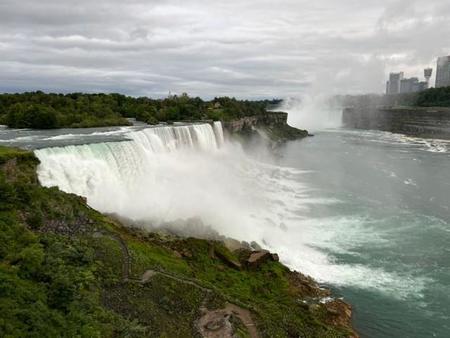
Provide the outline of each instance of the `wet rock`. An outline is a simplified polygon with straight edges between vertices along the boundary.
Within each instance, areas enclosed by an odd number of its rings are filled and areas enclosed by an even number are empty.
[[[338,326],[346,328],[351,333],[350,337],[358,337],[357,333],[353,329],[351,325],[352,310],[351,305],[345,302],[341,299],[334,299],[334,300],[327,302],[323,304],[327,312],[326,321],[330,324],[334,326]]]
[[[260,251],[264,249],[255,241],[252,241],[250,244],[250,245],[253,250]]]
[[[324,298],[330,296],[331,293],[330,290],[321,288],[311,277],[302,274],[298,272],[291,272],[289,275],[290,289],[292,294],[302,299],[307,298]]]
[[[250,250],[251,251],[252,249],[249,243],[245,241],[242,241],[241,244],[242,244],[242,248],[246,250]]]
[[[265,250],[258,250],[260,251],[255,251],[251,252],[249,257],[248,257],[246,261],[246,265],[250,268],[257,268],[259,267],[266,262],[269,261],[273,260],[278,259],[278,255],[274,254],[271,254],[269,251]]]

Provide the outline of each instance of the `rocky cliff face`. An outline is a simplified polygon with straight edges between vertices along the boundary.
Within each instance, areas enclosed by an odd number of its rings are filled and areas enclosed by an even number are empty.
[[[380,130],[420,137],[433,138],[450,139],[450,108],[416,107],[399,107],[395,108],[373,107],[359,107],[357,108],[346,108],[343,112],[343,125],[348,128],[365,129]]]
[[[238,134],[247,136],[252,135],[258,135],[257,130],[263,133],[272,141],[277,142],[281,142],[303,138],[308,136],[308,131],[299,129],[289,126],[287,122],[288,114],[283,112],[267,112],[266,114],[245,117],[238,119],[223,122],[224,130],[230,134]]]

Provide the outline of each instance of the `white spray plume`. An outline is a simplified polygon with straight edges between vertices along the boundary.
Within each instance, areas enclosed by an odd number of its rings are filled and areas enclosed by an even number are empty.
[[[341,126],[342,106],[338,99],[338,95],[353,94],[361,94],[379,92],[384,89],[385,69],[384,61],[378,55],[370,55],[364,58],[352,58],[352,59],[336,57],[330,62],[323,64],[311,80],[311,85],[300,92],[298,96],[286,98],[278,109],[285,111],[289,113],[289,123],[296,127],[306,129],[311,132],[317,131],[330,128],[337,128]]]
[[[342,107],[332,104],[329,97],[320,94],[316,95],[305,95],[301,98],[286,98],[279,109],[288,113],[288,120],[289,124],[302,129],[306,129],[311,132],[317,131],[330,128],[336,128],[341,126]]]
[[[89,205],[102,212],[111,213],[136,221],[141,225],[162,226],[166,224],[197,217],[220,234],[242,240],[250,241],[254,240],[271,250],[279,253],[282,260],[291,267],[325,282],[381,289],[387,287],[398,294],[409,293],[414,284],[406,284],[402,278],[370,267],[336,263],[325,252],[332,245],[334,250],[346,250],[353,245],[364,245],[353,236],[352,243],[336,241],[336,234],[345,231],[366,231],[362,229],[354,230],[355,226],[349,218],[309,218],[305,216],[311,204],[328,204],[336,201],[323,198],[311,198],[310,188],[303,183],[304,171],[256,161],[248,157],[239,144],[223,140],[221,126],[203,125],[154,128],[131,132],[129,136],[130,141],[103,143],[40,149],[35,152],[41,162],[38,171],[40,182],[46,186],[57,186],[62,190],[86,197]],[[193,225],[188,222],[181,222],[186,234],[198,235],[198,228],[190,229]],[[362,242],[371,236],[360,236]]]

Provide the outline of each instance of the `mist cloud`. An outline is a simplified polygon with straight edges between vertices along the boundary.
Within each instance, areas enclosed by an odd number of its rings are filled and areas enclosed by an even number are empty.
[[[450,53],[450,41],[444,37],[450,35],[450,6],[446,0],[436,0],[426,5],[418,1],[366,1],[346,0],[340,1],[322,0],[314,1],[282,0],[277,2],[262,0],[215,2],[201,0],[185,1],[170,0],[94,1],[83,0],[75,2],[49,0],[39,1],[25,0],[19,1],[1,0],[0,8],[0,91],[14,92],[26,90],[112,92],[120,92],[132,95],[166,96],[169,91],[177,93],[184,91],[204,97],[227,95],[247,98],[296,96],[302,92],[324,87],[330,92],[383,91],[386,72],[404,69],[408,75],[421,75],[422,67],[434,65],[437,56]]]

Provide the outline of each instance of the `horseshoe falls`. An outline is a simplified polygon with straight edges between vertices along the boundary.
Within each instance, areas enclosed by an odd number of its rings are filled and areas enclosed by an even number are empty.
[[[279,253],[282,261],[289,266],[313,277],[344,297],[354,306],[355,327],[363,337],[445,337],[450,330],[450,299],[447,292],[450,287],[449,243],[450,239],[450,213],[449,209],[450,173],[449,144],[441,140],[425,140],[381,132],[334,130],[317,133],[315,137],[289,143],[277,150],[277,156],[269,157],[260,149],[243,150],[240,144],[224,137],[221,124],[217,123],[108,131],[107,143],[98,135],[75,134],[39,136],[41,148],[34,151],[41,162],[38,172],[41,183],[86,197],[89,205],[103,212],[115,214],[154,227],[195,217],[220,234],[247,241],[255,240],[266,248]],[[59,144],[68,138],[83,140],[85,144]],[[21,135],[36,140],[36,135]],[[111,141],[111,134],[119,136]]]

